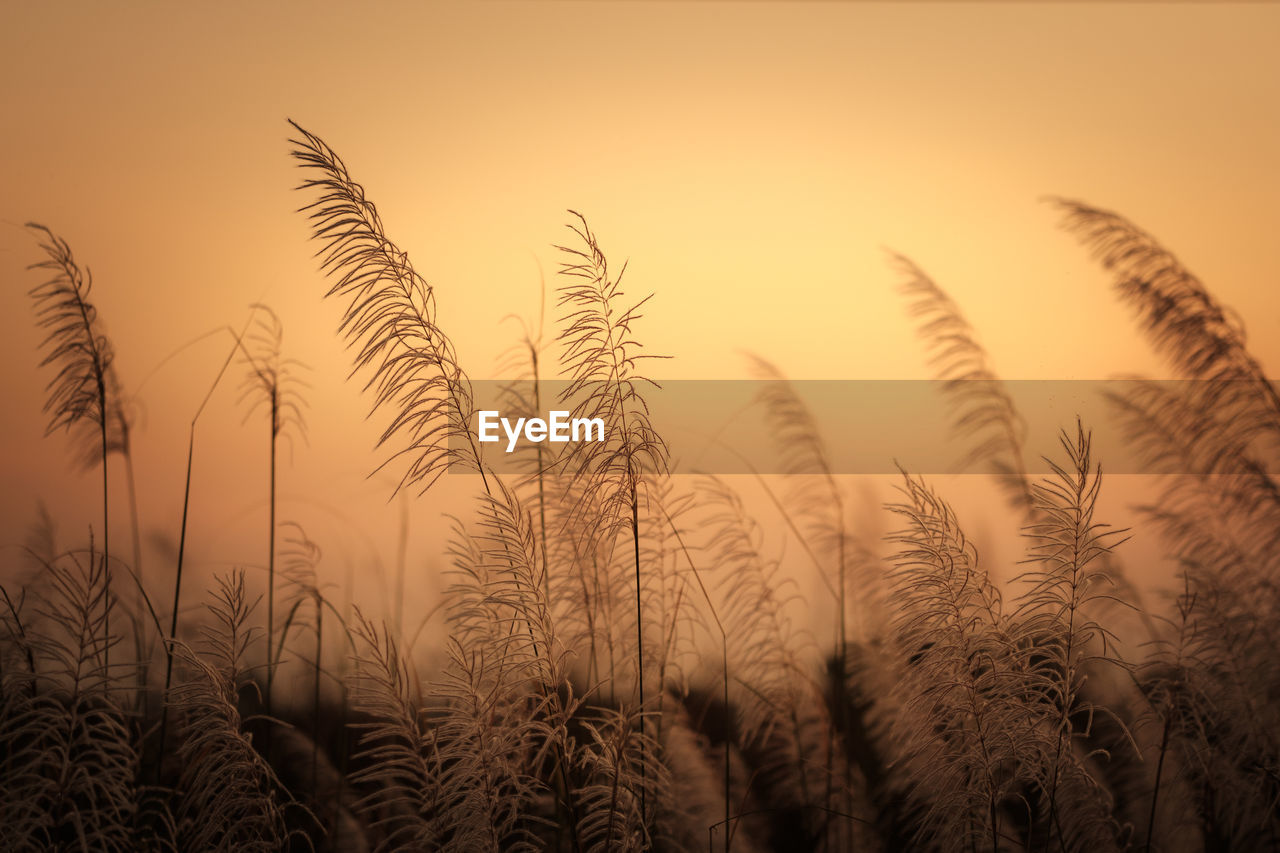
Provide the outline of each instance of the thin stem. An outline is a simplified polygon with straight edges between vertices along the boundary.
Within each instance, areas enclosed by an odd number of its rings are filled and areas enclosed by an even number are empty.
[[[120,416],[120,426],[124,434],[122,455],[125,462],[126,483],[130,507],[133,563],[141,586],[144,580],[143,561],[140,537],[139,516],[137,504],[137,495],[135,474],[130,442],[128,436],[128,426]]]
[[[1174,708],[1169,706],[1165,711],[1165,717],[1152,795],[1152,800],[1148,820],[1144,853],[1150,853],[1161,785],[1163,767],[1167,754],[1172,729]],[[1182,672],[1184,652],[1187,643],[1188,621],[1194,601],[1189,577],[1183,572],[1184,592],[1178,603],[1180,618],[1179,631],[1175,672]]]
[[[122,455],[124,459],[127,489],[130,508],[133,562],[133,568],[141,598],[145,596],[144,577],[140,536],[135,475],[127,422],[122,413],[117,412],[117,420],[122,433]],[[149,693],[148,688],[151,648],[144,641],[141,635],[141,617],[134,617],[135,645],[138,660],[137,665],[137,675],[139,687],[139,701],[143,719],[147,719],[149,710]]]
[[[109,663],[110,645],[111,573],[109,561],[109,514],[107,417],[105,393],[105,386],[100,375],[98,379],[99,398],[102,409],[100,423],[100,432],[103,474],[102,478],[103,548],[104,592],[104,612],[103,629],[104,635],[103,658],[103,668],[109,679],[110,673]]]
[[[731,795],[731,740],[729,728],[729,680],[727,646],[727,634],[713,601],[697,567],[694,562],[679,530],[665,507],[660,507],[673,533],[706,601],[721,637],[722,665],[723,676],[722,683],[725,713],[724,752],[724,823],[726,827],[724,845],[725,853],[729,853],[732,835],[730,803]]]
[[[403,647],[404,638],[403,631],[404,607],[403,603],[407,548],[409,535],[409,512],[407,494],[400,492],[400,502],[399,525],[395,570],[395,628],[397,640]]]
[[[535,445],[537,457],[537,476],[540,540],[544,571],[543,575],[544,591],[547,601],[551,601],[549,564],[547,556],[546,533],[545,484],[544,446],[540,442]],[[531,343],[529,347],[532,367],[534,408],[535,414],[541,414],[539,363],[537,347]]]
[[[646,803],[647,791],[647,774],[644,735],[645,692],[644,683],[644,658],[641,595],[642,597],[640,562],[640,544],[638,518],[638,503],[635,476],[631,475],[631,521],[636,589],[636,633],[637,637],[639,712],[638,718],[641,737],[640,742],[640,759],[641,786],[640,793],[642,826],[647,819],[647,807]]]
[[[320,704],[323,608],[317,592],[315,603],[316,609],[316,637],[313,688],[313,743],[311,767],[311,788],[313,796],[318,798],[318,757],[320,733]]]
[[[183,572],[190,502],[190,491],[192,475],[195,430],[199,419],[231,362],[251,319],[252,313],[239,333],[228,326],[224,328],[233,336],[233,345],[227,354],[222,366],[193,417],[189,429],[189,439],[179,540],[169,641],[166,645],[166,670],[159,741],[160,755],[163,758],[166,739],[169,703],[168,696],[171,687],[174,655],[172,642],[176,641],[180,608],[180,597]],[[158,783],[161,773],[161,760],[156,761],[156,777]]]
[[[176,639],[179,615],[181,586],[183,571],[190,499],[190,492],[194,446],[194,422],[189,437],[188,453],[184,489],[184,495],[179,540],[173,603],[169,635],[169,642],[165,643],[166,655],[166,669],[159,740],[160,754],[162,758],[165,749],[169,704],[168,697],[171,685],[174,659],[173,643]],[[161,760],[157,760],[157,781],[159,781]]]
[[[547,543],[545,495],[545,470],[542,444],[536,444],[539,520],[539,543],[542,562],[542,576],[546,607],[551,608],[550,577]],[[578,836],[576,810],[571,799],[571,789],[566,767],[567,762],[562,743],[556,741],[558,783],[562,790],[562,801],[569,814],[571,830],[570,839],[574,853],[580,850],[581,845]],[[534,412],[541,414],[539,362],[537,346],[531,342],[529,346],[533,378]],[[541,325],[540,321],[539,340],[541,339]]]
[[[1075,618],[1079,602],[1082,545],[1080,532],[1084,521],[1082,507],[1084,481],[1083,476],[1076,483],[1073,505],[1074,521],[1071,554],[1070,600],[1068,604],[1068,619],[1066,629],[1066,644],[1063,657],[1062,707],[1049,798],[1051,828],[1055,829],[1061,846],[1065,851],[1066,845],[1056,803],[1056,796],[1065,741],[1070,739],[1070,714],[1075,697],[1074,687],[1076,676],[1074,660],[1075,650]]]
[[[1166,715],[1163,730],[1159,758],[1157,764],[1150,811],[1148,820],[1144,853],[1150,853],[1151,848],[1158,802],[1160,792],[1162,771],[1166,756],[1171,732],[1172,716]]]
[[[273,385],[271,389],[271,417],[269,493],[268,572],[268,620],[266,639],[267,663],[265,701],[265,712],[267,717],[272,718],[272,700],[274,676],[277,660],[272,661],[271,646],[274,630],[276,506],[277,440],[279,432],[279,399],[278,388]],[[271,744],[272,724],[268,718],[265,730],[264,749],[269,759]]]

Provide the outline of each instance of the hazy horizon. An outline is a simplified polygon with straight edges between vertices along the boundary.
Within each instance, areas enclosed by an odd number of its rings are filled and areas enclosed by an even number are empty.
[[[0,216],[0,255],[8,270],[2,308],[6,400],[2,543],[18,543],[42,498],[74,539],[93,518],[93,479],[70,470],[63,436],[43,437],[43,386],[30,298],[39,252],[22,222],[43,222],[65,238],[95,277],[94,300],[116,345],[120,378],[141,404],[135,445],[145,528],[172,537],[177,528],[187,424],[225,354],[223,337],[208,338],[166,361],[176,349],[219,326],[242,324],[250,302],[268,302],[284,321],[286,351],[309,366],[310,439],[281,468],[284,515],[318,526],[362,496],[356,524],[378,542],[395,537],[387,482],[367,482],[377,433],[335,330],[338,319],[308,244],[286,143],[289,116],[333,143],[378,205],[390,232],[435,286],[442,316],[472,377],[498,377],[499,356],[521,336],[511,314],[537,322],[540,275],[552,280],[569,207],[585,213],[614,257],[629,260],[628,292],[655,292],[641,327],[647,348],[673,357],[653,368],[660,378],[745,378],[744,349],[770,359],[792,378],[923,378],[930,375],[884,250],[907,253],[956,298],[1005,379],[1103,378],[1128,373],[1167,375],[1096,268],[1040,198],[1057,193],[1120,211],[1169,246],[1243,319],[1264,366],[1276,363],[1280,324],[1269,286],[1280,267],[1268,224],[1280,180],[1270,158],[1280,140],[1276,62],[1268,48],[1280,10],[1265,4],[678,4],[617,2],[386,6],[374,13],[338,5],[228,12],[193,5],[17,6],[3,35],[5,104],[12,119],[0,147],[9,175]],[[211,402],[197,455],[201,527],[193,552],[216,563],[250,561],[265,484],[240,482],[228,460],[265,461],[265,446],[242,422],[231,385]],[[432,501],[413,504],[414,525],[432,525]],[[438,552],[414,541],[415,566]]]

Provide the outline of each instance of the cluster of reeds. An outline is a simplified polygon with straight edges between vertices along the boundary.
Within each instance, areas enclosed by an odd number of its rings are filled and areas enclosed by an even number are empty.
[[[761,403],[787,473],[782,484],[757,478],[774,512],[758,519],[728,479],[674,476],[645,400],[652,385],[636,328],[647,298],[629,299],[585,217],[572,213],[557,290],[559,351],[548,353],[541,322],[513,351],[504,406],[514,415],[542,413],[549,362],[566,388],[555,404],[606,423],[604,442],[527,447],[519,476],[495,473],[474,438],[475,392],[438,315],[434,289],[386,233],[375,207],[328,144],[295,124],[291,144],[330,296],[344,303],[342,326],[402,489],[420,497],[451,467],[476,473],[475,505],[456,522],[449,542],[448,641],[429,665],[414,659],[400,616],[385,624],[332,600],[319,578],[322,553],[300,528],[276,523],[276,446],[302,428],[298,365],[284,356],[282,323],[261,305],[230,339],[218,380],[239,360],[250,410],[269,414],[270,486],[263,616],[243,570],[220,579],[201,618],[180,617],[188,503],[172,573],[142,574],[136,538],[131,561],[109,548],[108,460],[129,455],[129,409],[83,272],[64,241],[36,225],[50,278],[32,291],[46,338],[51,427],[88,435],[103,473],[102,523],[87,547],[61,553],[49,535],[33,543],[0,592],[0,848],[7,850],[795,850],[1263,850],[1280,848],[1280,681],[1271,662],[1277,631],[1280,490],[1271,472],[1280,438],[1280,399],[1245,345],[1243,330],[1178,261],[1121,216],[1062,200],[1066,227],[1096,253],[1156,346],[1191,384],[1144,384],[1114,404],[1151,468],[1176,474],[1146,514],[1183,570],[1178,595],[1147,607],[1124,577],[1116,551],[1125,538],[1097,513],[1103,480],[1086,424],[1067,424],[1048,477],[1029,477],[1020,416],[959,308],[920,268],[899,257],[905,290],[958,425],[1006,488],[1008,520],[1027,544],[1013,583],[997,585],[949,504],[925,479],[904,472],[888,537],[870,537],[854,520],[849,480],[832,472],[822,435],[792,384],[760,359]],[[830,635],[816,636],[793,620],[804,611],[778,555],[785,539],[830,592],[836,615]],[[309,701],[272,702],[278,672],[310,678]],[[1121,656],[1114,634],[1121,623],[1142,625],[1140,652]],[[196,429],[207,396],[191,422],[187,490]]]

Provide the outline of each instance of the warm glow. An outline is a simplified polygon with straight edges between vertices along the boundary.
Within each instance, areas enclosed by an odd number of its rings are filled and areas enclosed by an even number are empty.
[[[901,292],[896,252],[913,260],[957,302],[1003,379],[1051,380],[1177,375],[1143,335],[1106,273],[1060,224],[1047,196],[1074,198],[1122,214],[1168,247],[1242,323],[1263,371],[1280,364],[1280,262],[1273,220],[1280,193],[1280,6],[1265,3],[495,2],[478,3],[168,4],[9,3],[0,31],[3,191],[0,195],[0,327],[5,405],[0,408],[0,535],[6,584],[43,503],[63,547],[84,546],[101,521],[101,473],[79,471],[66,434],[44,437],[46,382],[30,291],[43,277],[25,267],[43,259],[25,222],[47,224],[93,273],[92,299],[116,350],[118,376],[135,399],[134,458],[145,581],[162,620],[168,618],[191,422],[254,303],[269,304],[283,324],[283,353],[303,364],[306,436],[288,430],[279,448],[277,521],[298,523],[323,550],[320,578],[336,601],[421,632],[419,654],[444,642],[445,538],[477,480],[449,475],[427,496],[394,494],[403,466],[381,466],[400,446],[375,447],[391,416],[377,413],[338,331],[341,317],[300,207],[314,200],[289,156],[290,118],[334,147],[377,207],[389,235],[433,286],[440,320],[472,380],[504,379],[508,349],[542,330],[546,376],[556,371],[561,251],[574,210],[586,216],[630,300],[653,292],[634,328],[656,379],[737,380],[753,376],[744,352],[766,358],[792,379],[928,379],[935,375]],[[246,368],[237,358],[200,417],[192,475],[186,608],[231,567],[246,567],[256,596],[266,575],[268,415],[237,400]],[[1018,573],[1022,546],[990,480],[932,473],[1001,582]],[[896,521],[876,510],[899,478],[881,475],[847,483],[847,514],[877,550]],[[783,566],[809,601],[814,636],[829,645],[836,601],[792,541]],[[1160,538],[1140,526],[1124,552],[1130,573],[1147,591],[1177,587]],[[1149,481],[1111,478],[1100,506],[1118,527],[1137,523],[1130,503],[1150,497]],[[793,538],[757,482],[737,477],[776,551]],[[113,551],[131,553],[124,468],[112,457]],[[723,425],[751,429],[761,414],[726,411]],[[495,420],[489,452],[501,455],[508,437]],[[1037,423],[1036,448],[1054,444]]]

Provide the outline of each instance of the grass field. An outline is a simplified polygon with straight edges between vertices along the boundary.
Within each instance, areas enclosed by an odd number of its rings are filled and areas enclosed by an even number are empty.
[[[114,477],[132,494],[133,401],[119,379],[83,265],[53,228],[30,226],[43,257],[30,274],[51,433],[68,433],[102,484],[100,524],[70,551],[54,543],[50,518],[4,575],[0,625],[0,850],[298,850],[1151,851],[1280,849],[1280,682],[1277,649],[1280,398],[1247,347],[1242,326],[1170,252],[1119,214],[1061,199],[1062,224],[1109,273],[1143,334],[1185,383],[1139,384],[1113,403],[1133,448],[1162,485],[1141,519],[1180,568],[1177,590],[1165,598],[1135,589],[1118,562],[1125,536],[1096,511],[1105,484],[1087,423],[1066,423],[1048,476],[1029,475],[1019,415],[957,303],[909,258],[895,258],[906,300],[961,435],[1002,487],[998,521],[1022,536],[1024,560],[997,569],[982,562],[944,493],[907,470],[874,535],[852,509],[855,482],[829,468],[824,437],[792,384],[762,361],[760,401],[787,475],[767,483],[767,516],[726,477],[675,475],[644,399],[660,363],[642,348],[645,300],[627,292],[585,215],[571,214],[554,291],[554,330],[529,336],[513,350],[505,411],[533,416],[556,406],[604,422],[604,442],[526,445],[521,476],[494,473],[475,437],[475,395],[428,283],[392,239],[364,190],[322,138],[293,124],[290,150],[302,177],[298,193],[364,394],[388,426],[368,468],[385,465],[411,500],[431,504],[434,484],[449,469],[475,472],[470,507],[440,506],[457,519],[448,542],[447,641],[425,661],[414,654],[413,621],[371,619],[316,580],[322,534],[277,519],[277,448],[305,431],[306,385],[284,342],[285,319],[257,305],[230,346],[218,383],[239,384],[247,425],[270,444],[270,507],[263,577],[231,568],[209,589],[184,588],[187,506],[172,565],[151,565],[142,584],[136,502],[109,501]],[[809,608],[779,565],[778,542],[790,536],[829,594],[837,617],[829,627],[799,621]],[[542,384],[555,378],[568,390],[548,401]],[[200,598],[200,614],[177,607]]]

